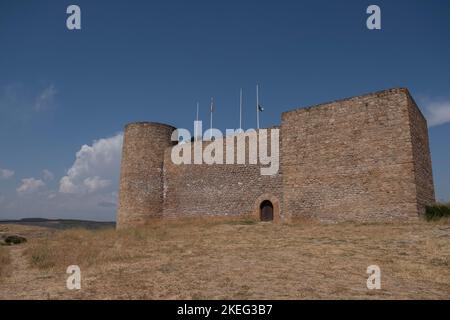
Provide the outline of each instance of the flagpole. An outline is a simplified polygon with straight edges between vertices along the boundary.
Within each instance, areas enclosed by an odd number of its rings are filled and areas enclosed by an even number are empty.
[[[197,106],[196,119],[195,131],[194,135],[195,133],[195,139],[193,140],[197,141],[198,139],[198,129],[199,113],[199,102],[197,102]]]
[[[256,97],[257,101],[256,103],[257,119],[257,128],[259,131],[259,86],[257,83],[256,88]]]
[[[210,113],[210,140],[212,140],[212,136],[213,120],[213,116],[214,100],[212,96],[211,100]]]
[[[197,108],[196,117],[196,121],[200,120],[199,119],[199,102],[197,102]]]
[[[242,87],[240,90],[240,116],[239,125],[239,129],[242,130],[242,104],[243,96]]]

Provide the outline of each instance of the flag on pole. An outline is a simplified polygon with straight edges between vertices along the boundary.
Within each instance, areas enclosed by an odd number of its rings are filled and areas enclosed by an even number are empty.
[[[260,127],[260,124],[259,113],[264,111],[264,108],[260,105],[259,94],[259,84],[257,84],[256,87],[256,109],[257,125],[257,129],[261,128]]]

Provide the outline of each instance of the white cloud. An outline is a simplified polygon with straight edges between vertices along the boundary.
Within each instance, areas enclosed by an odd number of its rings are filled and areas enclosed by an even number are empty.
[[[121,154],[123,135],[121,133],[105,139],[99,139],[88,145],[83,145],[76,154],[74,161],[63,178],[58,179],[59,184],[56,190],[52,188],[49,172],[53,174],[55,179],[57,178],[52,172],[43,170],[40,177],[23,179],[21,183],[17,188],[15,194],[5,194],[3,198],[0,189],[0,219],[16,219],[24,217],[69,218],[110,221],[115,219],[116,214],[117,192],[119,179]]]
[[[429,101],[424,103],[425,107],[425,115],[427,119],[428,123],[430,127],[444,124],[450,122],[450,101]]]
[[[51,84],[47,87],[36,97],[33,109],[36,111],[44,111],[48,109],[53,105],[57,91],[54,85],[52,84]]]
[[[33,178],[24,178],[26,179],[22,179],[22,183],[16,190],[19,194],[23,195],[24,194],[28,194],[33,193],[37,191],[41,188],[45,186],[45,184],[42,180]]]
[[[72,166],[67,172],[66,176],[62,177],[60,181],[59,191],[62,193],[79,194],[93,193],[106,188],[114,184],[118,179],[120,167],[120,163],[122,146],[123,134],[120,133],[112,137],[98,140],[93,142],[92,146],[87,145],[83,145],[80,150],[76,153],[76,159]]]
[[[84,178],[83,184],[87,189],[88,192],[94,192],[97,190],[99,190],[111,185],[111,181],[106,179],[101,179],[100,177],[96,176],[92,177],[89,177],[85,179]]]
[[[46,169],[44,169],[43,172],[43,179],[46,180],[52,180],[54,179],[54,175],[50,170]]]
[[[5,179],[5,180],[10,178],[14,176],[15,172],[11,170],[5,169],[1,169],[0,167],[0,179]]]

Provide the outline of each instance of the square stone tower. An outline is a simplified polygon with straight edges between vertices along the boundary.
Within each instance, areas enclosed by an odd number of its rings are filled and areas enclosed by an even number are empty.
[[[383,91],[283,113],[282,117],[281,134],[282,138],[281,161],[283,176],[283,213],[293,218],[302,216],[315,217],[325,221],[342,221],[346,220],[365,221],[383,221],[397,219],[415,219],[424,213],[425,206],[435,201],[427,125],[426,121],[407,89],[400,88]]]

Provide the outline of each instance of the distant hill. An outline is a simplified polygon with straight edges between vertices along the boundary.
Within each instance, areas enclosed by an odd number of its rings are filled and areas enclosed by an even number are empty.
[[[34,218],[25,218],[18,220],[0,220],[0,224],[14,224],[25,225],[38,226],[59,229],[64,229],[79,228],[90,229],[115,228],[115,222],[111,222],[91,221],[87,220],[65,219],[56,219]]]

